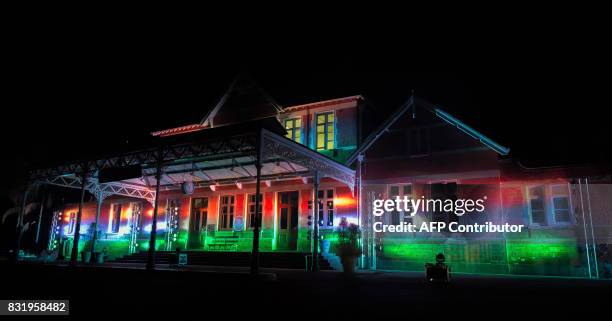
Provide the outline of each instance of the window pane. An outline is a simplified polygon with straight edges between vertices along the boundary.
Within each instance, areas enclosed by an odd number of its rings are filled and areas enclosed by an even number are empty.
[[[287,229],[287,223],[288,209],[286,208],[281,208],[280,226],[280,229]]]
[[[399,186],[391,186],[389,190],[389,193],[391,197],[394,197],[399,195]]]
[[[570,222],[569,199],[566,197],[556,197],[554,198],[553,199],[553,203],[555,215],[555,221],[558,222]]]
[[[537,223],[541,224],[545,223],[545,212],[543,211],[539,211],[532,211],[532,219],[533,223]]]
[[[334,115],[333,113],[329,113],[328,116],[328,122],[333,122],[334,120]]]
[[[531,202],[531,210],[534,211],[543,211],[544,209],[544,203],[542,199],[532,199]]]
[[[323,114],[321,114],[317,116],[317,124],[324,124],[325,122],[325,115]]]
[[[293,120],[286,120],[285,124],[285,128],[288,129],[294,128],[293,127]]]
[[[542,224],[546,223],[546,217],[544,199],[544,186],[536,186],[528,189],[528,194],[529,194],[531,214],[532,222],[535,223]]]
[[[301,128],[301,119],[299,118],[295,120],[295,127],[297,128]]]
[[[194,231],[199,231],[200,227],[200,222],[201,218],[200,216],[200,212],[196,211],[194,216],[194,220],[193,225],[194,223]]]
[[[403,188],[403,194],[406,195],[411,195],[412,193],[412,185],[404,185]]]
[[[319,149],[323,149],[325,146],[325,135],[323,134],[318,134],[317,137],[317,148]]]
[[[568,198],[562,197],[557,197],[555,198],[554,199],[554,206],[555,210],[562,209],[569,209],[569,205]]]
[[[569,210],[555,210],[555,218],[556,222],[569,222],[570,220]]]
[[[394,225],[399,225],[400,223],[400,213],[396,211],[393,211],[391,217],[391,224]]]

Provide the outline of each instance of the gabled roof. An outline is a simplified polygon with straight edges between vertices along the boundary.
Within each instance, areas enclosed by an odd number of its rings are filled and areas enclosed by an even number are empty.
[[[501,155],[508,155],[510,149],[499,144],[494,141],[440,108],[422,99],[418,98],[413,95],[402,105],[392,113],[390,117],[385,120],[380,126],[365,139],[363,143],[346,162],[347,166],[351,164],[357,159],[358,155],[362,154],[374,144],[400,117],[410,110],[415,111],[417,106],[422,107],[432,113],[439,118],[462,131],[489,148]]]
[[[214,127],[220,125],[226,125],[231,124],[231,117],[239,119],[236,123],[262,119],[273,116],[282,111],[282,107],[257,84],[250,76],[244,74],[236,77],[216,103],[207,113],[199,123],[192,124],[151,132],[152,136],[164,137],[192,132]],[[225,113],[221,122],[215,120],[216,116]],[[249,117],[239,117],[242,115],[249,115]]]
[[[201,125],[215,127],[215,118],[225,116],[224,122],[230,121],[232,117],[240,120],[243,114],[260,114],[260,118],[268,117],[282,111],[282,107],[260,86],[249,75],[243,74],[235,78],[226,91],[220,98],[216,104],[205,116],[200,123]],[[251,120],[252,119],[242,119],[243,120]]]

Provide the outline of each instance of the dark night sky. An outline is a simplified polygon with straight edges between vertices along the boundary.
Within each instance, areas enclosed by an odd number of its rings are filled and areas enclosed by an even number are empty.
[[[5,117],[2,132],[5,148],[11,152],[4,153],[4,172],[3,189],[9,186],[27,162],[45,162],[76,157],[93,149],[116,150],[129,148],[152,130],[198,122],[237,74],[247,70],[282,106],[362,93],[385,114],[409,97],[411,90],[437,104],[512,150],[514,154],[524,159],[547,163],[608,161],[611,134],[605,111],[610,108],[605,96],[609,88],[609,70],[605,53],[587,45],[578,50],[569,50],[562,39],[541,43],[535,40],[508,46],[499,44],[490,47],[449,50],[429,55],[410,50],[388,54],[367,44],[353,43],[351,50],[342,44],[339,49],[308,45],[309,49],[261,46],[256,48],[231,47],[228,54],[218,52],[219,46],[195,46],[181,38],[143,38],[114,34],[118,37],[100,37],[92,41],[75,42],[71,39],[44,35],[14,49],[15,61],[10,85],[6,88],[10,98],[3,105]]]

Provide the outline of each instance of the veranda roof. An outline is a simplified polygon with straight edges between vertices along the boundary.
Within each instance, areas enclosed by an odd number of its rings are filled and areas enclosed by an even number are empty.
[[[91,159],[77,161],[46,168],[31,170],[30,175],[32,182],[75,188],[81,188],[82,173],[86,170],[87,178],[86,189],[97,197],[105,197],[109,195],[120,195],[145,199],[152,203],[155,198],[156,172],[158,160],[162,160],[162,174],[160,178],[160,187],[166,190],[180,187],[181,183],[188,181],[199,187],[255,181],[258,149],[262,158],[261,180],[298,177],[311,177],[316,173],[321,177],[330,177],[339,181],[354,189],[355,181],[355,171],[335,161],[285,137],[286,131],[273,117],[260,120],[212,128],[184,134],[164,137],[156,137],[151,146],[140,150],[122,154],[102,156]],[[99,170],[125,166],[141,166],[143,176],[114,182],[98,183]]]

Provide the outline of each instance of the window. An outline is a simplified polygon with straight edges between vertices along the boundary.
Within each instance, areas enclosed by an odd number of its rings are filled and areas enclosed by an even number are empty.
[[[286,137],[296,142],[301,143],[301,118],[294,118],[290,119],[286,119],[285,122],[285,128],[287,132],[287,133]]]
[[[425,155],[429,154],[429,128],[420,128],[411,130],[409,135],[410,137],[409,143],[409,147],[410,155]]]
[[[319,206],[318,211],[319,209],[319,226],[323,227],[324,226],[334,226],[334,216],[335,212],[334,205],[334,189],[329,189],[327,190],[319,190],[318,192]]]
[[[389,198],[390,199],[394,200],[398,197],[403,200],[404,196],[411,200],[412,196],[412,184],[402,184],[400,185],[390,185],[388,190]],[[410,215],[411,212],[399,211],[392,211],[389,216],[390,217],[389,224],[395,225],[399,225],[402,221],[406,223],[412,223],[412,218]]]
[[[248,219],[248,228],[254,228],[255,224],[256,212],[255,213],[256,199],[255,194],[249,194],[248,197],[247,207]],[[258,212],[261,213],[262,211],[263,202],[263,198],[262,194],[259,195],[260,201]]]
[[[532,186],[527,188],[528,203],[528,207],[530,218],[530,223],[536,225],[570,224],[572,222],[571,209],[571,204],[569,188],[567,184],[560,184],[558,185],[544,185]]]
[[[538,186],[528,187],[529,210],[532,224],[546,224],[545,194],[545,190],[543,185]]]
[[[335,136],[334,121],[334,113],[332,112],[327,113],[317,114],[316,119],[316,150],[327,150],[334,149]]]
[[[219,219],[220,220],[219,229],[226,230],[233,229],[234,213],[234,204],[235,198],[232,194],[232,196],[222,196],[221,199]]]
[[[197,232],[205,230],[207,222],[208,202],[208,198],[195,198],[192,200],[191,217],[191,221],[192,231]]]
[[[113,204],[112,207],[111,220],[110,229],[110,233],[119,233],[121,218],[122,205],[120,204]]]
[[[570,223],[570,208],[569,193],[569,189],[567,185],[552,185],[551,188],[552,207],[554,215],[555,223]]]
[[[431,199],[435,201],[440,199],[443,205],[447,200],[452,200],[454,204],[458,197],[458,186],[456,182],[445,182],[443,183],[435,183],[431,184]],[[435,211],[432,211],[432,221],[439,222],[444,222],[448,224],[452,222],[458,222],[458,216],[452,211],[445,211],[443,206],[436,206]]]

